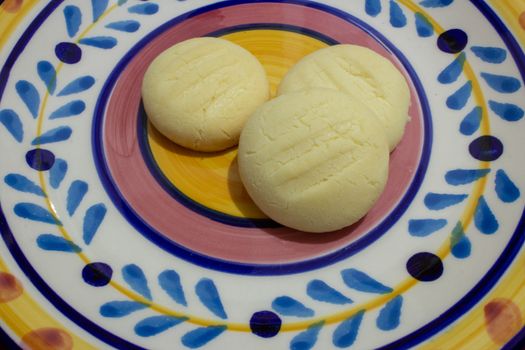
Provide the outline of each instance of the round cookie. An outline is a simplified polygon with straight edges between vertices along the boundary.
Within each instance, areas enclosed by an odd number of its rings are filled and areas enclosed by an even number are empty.
[[[248,120],[241,134],[239,145],[238,161],[241,178],[249,194],[262,211],[274,220],[286,226],[308,232],[324,232],[333,231],[353,224],[367,213],[382,193],[388,177],[389,151],[385,133],[373,112],[361,102],[353,97],[335,90],[314,89],[306,91],[282,95],[262,105]]]
[[[314,88],[324,88],[335,89],[354,96],[362,101],[375,112],[385,129],[390,151],[394,149],[402,138],[408,118],[408,112],[410,104],[410,92],[405,78],[390,61],[366,47],[345,44],[328,47],[309,54],[302,59],[286,74],[278,89],[278,94],[282,94]]]
[[[243,48],[226,40],[216,38],[202,37],[181,42],[168,49],[155,58],[145,73],[142,86],[142,94],[145,110],[152,124],[164,135],[175,143],[197,151],[219,151],[237,144],[242,127],[250,115],[269,98],[269,83],[264,69],[260,63],[253,55]]]

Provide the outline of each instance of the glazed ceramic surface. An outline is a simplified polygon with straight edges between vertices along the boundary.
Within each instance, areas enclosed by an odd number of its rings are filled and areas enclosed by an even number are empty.
[[[524,153],[525,0],[426,0],[228,1],[6,0],[0,6],[0,232],[0,337],[6,348],[69,349],[115,348],[126,349],[329,349],[344,348],[513,349],[525,335],[524,230],[525,176]],[[286,71],[303,56],[328,45],[346,43],[366,46],[392,61],[406,77],[411,89],[410,121],[403,139],[391,156],[389,182],[381,198],[365,218],[349,228],[326,234],[305,234],[273,223],[253,204],[239,180],[235,149],[209,154],[193,152],[170,143],[150,126],[141,104],[141,79],[149,63],[163,50],[183,40],[200,36],[223,37],[248,49],[263,63],[274,92]]]

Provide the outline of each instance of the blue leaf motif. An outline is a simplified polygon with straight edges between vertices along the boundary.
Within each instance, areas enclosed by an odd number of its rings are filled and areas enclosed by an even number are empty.
[[[131,33],[135,32],[140,28],[140,24],[138,21],[130,20],[125,20],[123,21],[119,21],[110,23],[106,25],[106,28],[113,29],[119,31]]]
[[[64,8],[63,14],[64,13],[68,35],[72,38],[77,34],[79,29],[82,22],[82,14],[80,10],[77,6],[69,5]]]
[[[323,326],[325,322],[321,322],[314,324],[309,327],[304,331],[295,336],[292,340],[290,344],[290,350],[309,350],[313,348],[317,342],[319,333]]]
[[[110,318],[118,318],[126,316],[132,313],[143,309],[147,307],[147,305],[140,303],[132,301],[113,301],[106,303],[101,306],[99,312],[102,316]]]
[[[107,210],[104,204],[100,203],[92,206],[87,210],[84,217],[83,226],[83,239],[86,244],[89,245],[97,232],[106,214]]]
[[[407,25],[407,19],[403,11],[398,3],[393,0],[390,0],[390,23],[393,27],[397,28],[401,28]]]
[[[333,334],[332,340],[334,345],[340,348],[345,348],[351,346],[355,341],[357,337],[362,320],[364,315],[364,311],[361,311],[346,320],[341,323],[336,329]]]
[[[419,36],[424,38],[432,36],[434,33],[434,29],[432,24],[425,15],[424,15],[420,13],[415,13],[415,20],[416,30]]]
[[[451,249],[453,256],[459,259],[464,259],[470,256],[471,252],[471,245],[470,241],[465,234],[461,222],[458,222],[454,228],[451,233],[450,243]]]
[[[15,88],[19,96],[27,107],[34,119],[38,116],[38,112],[40,104],[40,96],[37,90],[34,85],[29,82],[25,80],[21,80],[16,83]]]
[[[401,311],[403,302],[403,297],[399,295],[387,303],[380,312],[376,322],[378,328],[384,331],[389,331],[395,329],[399,326],[400,322]]]
[[[467,184],[474,182],[486,176],[490,171],[490,169],[456,169],[447,172],[445,176],[446,182],[451,185],[456,186]]]
[[[425,1],[421,1],[420,4],[421,5],[428,8],[433,8],[446,7],[452,4],[454,0],[423,0]]]
[[[72,129],[67,126],[62,126],[52,129],[37,137],[32,141],[32,145],[40,145],[58,142],[64,141],[69,139],[72,134]]]
[[[161,333],[187,320],[187,318],[159,315],[161,316],[155,316],[149,317],[140,321],[134,328],[135,333],[140,336],[145,337],[150,337]]]
[[[116,46],[117,44],[117,39],[113,37],[109,36],[98,36],[100,37],[96,37],[84,38],[79,41],[80,44],[86,45],[103,49],[110,49]]]
[[[298,301],[290,297],[286,296],[281,296],[274,299],[272,303],[272,308],[278,313],[284,316],[309,317],[314,316],[314,311]]]
[[[19,203],[15,205],[14,210],[15,214],[20,217],[25,219],[51,224],[55,224],[61,226],[61,222],[57,219],[47,210],[35,204],[31,203],[27,203],[23,202],[24,203]]]
[[[6,129],[19,143],[23,141],[23,137],[24,133],[23,129],[23,125],[17,113],[11,109],[8,109],[0,111],[0,122]]]
[[[466,60],[466,56],[463,51],[457,58],[438,75],[438,81],[443,84],[449,84],[455,82],[463,72],[463,68]]]
[[[37,245],[42,249],[48,251],[57,251],[71,253],[77,253],[81,251],[81,248],[76,245],[72,242],[62,237],[50,234],[40,234],[37,239]]]
[[[80,204],[85,195],[88,191],[88,185],[86,182],[79,180],[74,180],[71,184],[68,190],[67,199],[66,198],[67,208],[68,213],[71,217],[73,215]]]
[[[524,110],[516,105],[507,103],[501,103],[493,101],[489,101],[489,105],[492,111],[504,120],[511,122],[514,122],[522,119],[525,113]]]
[[[343,304],[352,303],[353,301],[342,294],[338,291],[331,287],[323,281],[319,280],[313,280],[308,283],[307,288],[307,295],[313,299],[319,301],[327,302],[329,303],[343,305]]]
[[[187,347],[193,349],[199,348],[205,345],[217,337],[221,334],[227,329],[226,326],[210,326],[208,327],[198,328],[185,334],[181,339],[182,343]]]
[[[472,111],[467,114],[463,120],[460,125],[460,132],[464,135],[470,136],[476,132],[479,128],[481,123],[483,109],[477,105]]]
[[[454,110],[460,110],[465,107],[472,93],[472,82],[468,81],[459,89],[450,96],[448,98],[446,102],[447,107]]]
[[[152,3],[146,3],[142,4],[139,4],[131,6],[128,8],[128,12],[131,13],[142,15],[152,15],[158,12],[159,8],[158,4]]]
[[[127,3],[128,0],[118,0],[117,4],[119,5],[117,6],[121,6],[126,3]]]
[[[166,270],[159,274],[158,279],[159,284],[161,287],[175,302],[184,306],[187,306],[187,303],[182,285],[180,281],[180,276],[176,271],[172,270]]]
[[[492,212],[485,199],[484,196],[481,196],[478,201],[478,204],[475,211],[474,217],[474,221],[475,225],[481,233],[489,235],[494,233],[498,230],[499,226],[498,222],[496,218]]]
[[[506,203],[510,203],[516,201],[520,196],[520,190],[508,176],[504,170],[501,169],[496,172],[495,183],[495,190],[497,195],[500,200]]]
[[[411,235],[417,237],[425,237],[445,227],[447,223],[447,219],[411,219],[408,223],[408,230]]]
[[[521,84],[519,80],[513,77],[493,74],[489,73],[481,73],[481,76],[487,83],[491,88],[498,92],[508,94],[513,93],[517,91],[521,88]]]
[[[377,281],[363,272],[356,269],[351,268],[341,271],[341,275],[346,285],[351,288],[362,292],[382,294],[392,293],[392,288],[386,286]]]
[[[152,300],[152,296],[148,284],[147,279],[144,273],[140,267],[134,264],[130,264],[123,267],[122,270],[123,277],[127,284],[135,291],[140,294],[148,300]]]
[[[41,187],[36,184],[30,180],[26,177],[20,174],[12,174],[5,175],[4,182],[15,190],[23,192],[30,193],[43,197],[45,197],[45,193],[42,191]]]
[[[500,48],[492,47],[488,47],[472,46],[471,49],[473,53],[483,61],[488,63],[499,64],[505,61],[507,54],[506,50]]]
[[[214,314],[222,319],[226,319],[227,316],[221,301],[220,296],[216,287],[214,283],[211,279],[203,278],[196,284],[195,291],[201,302]]]
[[[86,106],[84,102],[80,100],[75,100],[64,105],[53,112],[51,114],[48,119],[54,119],[70,117],[75,116],[80,114],[85,110]]]
[[[366,0],[365,5],[365,10],[368,15],[374,17],[381,13],[382,9],[380,0]]]
[[[424,199],[424,203],[427,208],[431,210],[441,210],[451,206],[456,205],[460,203],[466,199],[469,196],[465,194],[446,194],[432,193],[428,193]]]
[[[467,236],[463,234],[459,239],[453,246],[451,250],[453,256],[459,259],[463,259],[469,257],[471,253],[471,243]]]
[[[95,82],[95,79],[91,76],[83,76],[76,79],[71,82],[61,90],[58,94],[58,96],[65,96],[73,94],[82,92],[87,90],[93,86]]]
[[[55,69],[51,63],[47,61],[39,61],[37,64],[37,72],[42,81],[45,83],[49,93],[52,95],[56,88],[56,73]]]
[[[57,158],[51,169],[49,171],[50,180],[49,180],[51,187],[55,189],[59,188],[59,187],[65,176],[67,172],[68,168],[67,162],[65,160]]]
[[[93,16],[93,21],[96,22],[105,11],[108,5],[108,0],[91,0]]]

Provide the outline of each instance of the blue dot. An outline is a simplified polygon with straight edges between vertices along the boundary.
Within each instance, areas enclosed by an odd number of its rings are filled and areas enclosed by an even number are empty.
[[[461,52],[466,46],[468,42],[468,36],[463,30],[459,29],[452,29],[446,31],[439,36],[437,42],[438,48],[444,52],[453,54]]]
[[[82,277],[87,284],[97,287],[101,287],[107,285],[111,280],[113,272],[112,268],[108,265],[104,263],[100,262],[96,262],[94,263],[90,263],[85,266],[82,271]]]
[[[412,277],[420,281],[427,282],[433,281],[439,279],[443,272],[443,264],[441,260],[437,255],[431,253],[425,252],[414,254],[409,260],[406,265],[407,270]]]
[[[26,152],[26,161],[29,166],[34,169],[40,171],[45,171],[50,169],[54,165],[55,159],[54,154],[50,151],[43,149],[34,149]]]
[[[74,64],[80,61],[82,56],[82,52],[80,48],[77,44],[68,42],[62,42],[57,44],[55,48],[55,53],[58,59],[63,62],[67,64]]]
[[[471,142],[469,146],[469,151],[472,157],[481,161],[493,161],[497,159],[502,155],[504,147],[501,141],[497,138],[493,136],[489,135],[485,135],[478,138]]]
[[[281,326],[282,322],[278,315],[273,312],[269,311],[261,311],[253,314],[250,320],[250,326],[252,333],[259,336],[263,338],[270,338],[275,336],[279,333]]]

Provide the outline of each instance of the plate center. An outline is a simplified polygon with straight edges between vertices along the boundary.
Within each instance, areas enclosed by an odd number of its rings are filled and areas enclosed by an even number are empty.
[[[430,116],[423,118],[424,92],[413,87],[420,86],[406,59],[381,35],[349,15],[343,19],[339,15],[302,5],[286,3],[255,3],[230,6],[178,18],[161,26],[137,44],[114,72],[116,82],[111,88],[103,118],[103,156],[106,160],[109,192],[115,204],[138,231],[155,243],[178,256],[207,267],[229,271],[267,274],[295,272],[320,267],[355,253],[380,237],[396,222],[409,205],[419,186],[428,158],[430,145],[425,140]],[[307,234],[280,226],[267,218],[253,203],[242,186],[236,166],[236,148],[213,154],[193,152],[170,143],[151,127],[141,105],[141,85],[143,75],[151,61],[164,50],[179,42],[197,36],[219,36],[243,46],[257,57],[266,69],[274,92],[280,81],[292,65],[304,56],[327,45],[342,43],[366,46],[392,61],[406,77],[411,89],[410,119],[403,140],[391,155],[389,180],[382,196],[366,217],[351,227],[335,232],[318,235]]]

